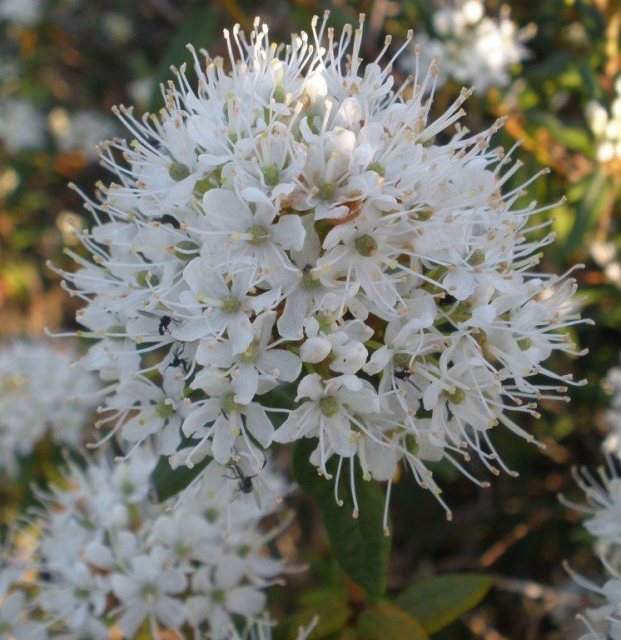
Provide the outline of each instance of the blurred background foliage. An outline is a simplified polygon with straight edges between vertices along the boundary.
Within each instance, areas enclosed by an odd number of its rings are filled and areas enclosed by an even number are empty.
[[[544,253],[541,269],[559,274],[583,264],[574,274],[580,283],[580,305],[596,325],[576,328],[576,343],[590,351],[587,357],[550,363],[550,370],[572,372],[576,380],[588,379],[589,385],[571,389],[572,404],[543,403],[542,418],[523,425],[547,446],[543,451],[507,434],[498,434],[497,445],[509,467],[520,472],[518,479],[502,474],[488,490],[479,489],[451,470],[439,468],[455,518],[449,524],[435,501],[406,477],[395,485],[392,505],[394,540],[388,589],[395,593],[422,576],[445,571],[484,571],[494,582],[484,603],[434,637],[443,640],[557,640],[578,637],[572,617],[586,601],[560,566],[564,558],[585,575],[600,573],[587,537],[577,525],[579,517],[558,503],[557,493],[577,494],[569,472],[571,465],[601,465],[600,442],[607,429],[603,415],[609,401],[601,383],[609,368],[618,362],[621,343],[621,2],[617,0],[510,1],[511,17],[524,30],[529,57],[512,67],[507,86],[490,86],[469,98],[464,124],[475,132],[502,116],[508,118],[495,143],[508,149],[521,140],[514,156],[524,165],[507,184],[509,190],[547,166],[552,170],[532,184],[520,202],[559,203],[552,210],[557,241]],[[71,181],[90,194],[96,181],[107,179],[93,151],[96,141],[123,133],[109,111],[112,104],[135,104],[139,110],[159,107],[159,83],[170,77],[169,66],[186,60],[185,43],[207,48],[211,55],[226,55],[220,30],[237,22],[249,28],[256,13],[269,21],[272,40],[288,39],[290,32],[308,28],[312,15],[330,8],[334,25],[357,21],[358,12],[367,13],[366,59],[375,58],[387,33],[399,41],[409,28],[434,35],[433,13],[440,6],[423,0],[373,0],[325,3],[314,0],[178,0],[3,0],[0,4],[0,337],[6,339],[74,326],[75,301],[64,292],[46,261],[67,267],[71,262],[62,247],[78,250],[71,229],[88,225],[79,196],[66,185]],[[302,496],[295,505],[299,517],[278,543],[283,553],[308,564],[312,570],[289,577],[292,588],[273,593],[276,610],[282,614],[313,608],[345,625],[355,616],[357,591],[331,563],[312,503]],[[21,481],[2,481],[3,519],[26,497],[28,481],[53,476],[58,451],[43,442],[24,464]],[[462,84],[451,78],[437,90],[434,109],[439,114],[458,93]],[[486,12],[495,17],[506,10],[498,2],[488,2]],[[396,64],[395,75],[404,80],[405,69]],[[541,212],[536,221],[544,222],[551,212]]]

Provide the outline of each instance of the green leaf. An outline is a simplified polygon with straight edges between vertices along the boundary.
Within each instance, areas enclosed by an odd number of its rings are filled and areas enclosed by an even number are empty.
[[[492,584],[492,580],[488,576],[471,573],[449,574],[421,580],[412,585],[395,598],[395,604],[419,621],[427,633],[432,634],[444,628],[457,619],[460,615],[474,607],[485,597]]]
[[[293,457],[293,475],[301,488],[314,498],[321,514],[328,536],[331,550],[339,564],[354,582],[358,584],[371,598],[377,598],[385,592],[390,552],[390,538],[384,535],[382,524],[384,494],[376,482],[363,481],[360,467],[356,466],[356,493],[360,507],[359,518],[352,517],[353,501],[349,481],[341,481],[339,490],[344,506],[339,507],[335,500],[333,482],[319,476],[315,467],[310,464],[309,458],[316,445],[316,441],[302,440],[297,443]],[[328,469],[334,476],[336,461],[328,465]]]
[[[528,115],[530,121],[537,126],[547,129],[548,133],[557,141],[572,150],[581,152],[586,154],[591,157],[593,153],[593,138],[584,127],[579,124],[570,125],[563,122],[553,114],[541,111],[531,110]]]
[[[588,187],[584,196],[577,204],[574,224],[563,247],[564,257],[572,256],[577,251],[585,252],[585,238],[595,227],[609,201],[611,190],[611,182],[603,171],[599,171],[586,178]]]
[[[206,48],[213,42],[218,26],[223,22],[210,2],[210,6],[200,5],[192,5],[185,13],[181,26],[160,59],[155,73],[153,93],[150,104],[152,110],[157,111],[163,106],[160,85],[173,79],[173,75],[170,69],[171,65],[179,66],[190,58],[186,47],[188,43],[193,45],[197,51],[201,48]]]
[[[420,623],[406,612],[387,602],[377,602],[362,613],[358,620],[358,639],[363,640],[428,640],[428,635]]]
[[[167,456],[161,456],[156,466],[151,475],[150,484],[151,482],[150,499],[154,502],[159,503],[164,501],[179,493],[189,485],[207,465],[211,459],[206,458],[191,468],[183,466],[173,470],[170,465]]]
[[[294,616],[283,622],[286,629],[286,639],[295,640],[298,636],[298,627],[305,627],[310,624],[312,620],[318,616],[317,624],[310,636],[310,640],[321,640],[340,632],[344,629],[351,614],[346,598],[344,590],[339,588],[330,587],[326,589],[312,590],[303,594],[300,600],[300,604],[306,610]]]

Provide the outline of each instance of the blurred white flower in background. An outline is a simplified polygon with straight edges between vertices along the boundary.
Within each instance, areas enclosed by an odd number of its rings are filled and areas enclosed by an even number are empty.
[[[96,377],[72,366],[78,356],[77,352],[42,339],[0,344],[0,472],[13,474],[17,472],[20,458],[32,452],[37,443],[47,436],[55,443],[74,447],[83,442],[86,436],[89,421],[99,400],[98,393],[100,386]]]
[[[604,388],[611,397],[609,405],[605,415],[606,422],[610,432],[605,441],[603,446],[605,450],[614,453],[617,457],[621,457],[621,366],[611,367],[604,382]]]
[[[192,492],[172,511],[170,501],[154,505],[147,498],[157,458],[144,448],[127,462],[115,463],[103,457],[87,460],[87,467],[68,461],[63,484],[39,495],[40,504],[27,526],[39,534],[30,558],[19,560],[11,541],[2,548],[6,563],[0,570],[0,580],[15,621],[24,611],[40,633],[43,628],[53,638],[108,638],[112,624],[128,640],[147,634],[158,638],[160,631],[174,632],[188,638],[203,638],[207,632],[212,640],[227,640],[239,619],[253,627],[266,608],[265,588],[278,582],[286,563],[267,554],[266,546],[281,529],[264,530],[258,525],[261,517],[275,514],[281,509],[273,496],[258,509],[250,496],[244,494],[231,502],[226,493],[210,497],[203,491]],[[4,612],[0,607],[0,625]]]
[[[417,56],[422,67],[428,66],[435,57],[440,57],[437,85],[442,86],[449,78],[461,85],[470,86],[478,93],[483,93],[490,87],[503,87],[509,84],[511,77],[511,67],[529,57],[529,51],[523,44],[535,34],[533,24],[521,30],[511,18],[509,7],[502,6],[498,17],[487,16],[484,0],[457,0],[445,4],[433,12],[432,21],[433,35],[422,33],[416,38],[417,55],[403,56],[402,65],[407,72],[415,69]]]
[[[78,111],[71,114],[62,108],[58,107],[50,112],[48,119],[50,130],[60,150],[64,152],[80,151],[90,163],[98,158],[97,144],[114,136],[118,129],[115,122],[108,116],[94,111]]]
[[[41,20],[43,8],[44,0],[0,0],[0,21],[5,20],[5,21],[15,23],[27,27],[31,27]]]
[[[563,503],[587,516],[584,526],[594,538],[594,548],[600,559],[606,576],[606,581],[602,584],[584,577],[565,565],[567,571],[579,586],[596,595],[594,606],[578,616],[590,632],[579,640],[621,640],[621,478],[619,474],[619,458],[610,455],[607,459],[607,467],[598,469],[597,474],[592,474],[586,469],[575,470],[574,477],[587,498],[587,504],[582,505],[574,503],[562,498]]]
[[[621,74],[614,83],[615,96],[612,100],[608,109],[600,103],[593,100],[588,103],[586,111],[587,120],[592,131],[596,138],[596,157],[599,162],[606,163],[614,160],[621,161]]]
[[[20,98],[7,98],[0,101],[0,141],[8,153],[15,153],[27,149],[38,149],[44,147],[46,140],[46,125],[45,116],[30,101]]]

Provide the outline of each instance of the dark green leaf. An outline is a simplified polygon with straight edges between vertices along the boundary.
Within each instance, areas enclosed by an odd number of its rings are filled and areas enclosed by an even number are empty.
[[[492,581],[488,576],[472,573],[450,574],[421,580],[412,585],[398,596],[394,603],[419,621],[427,633],[431,634],[443,629],[465,612],[476,606],[485,596],[491,587]]]
[[[589,156],[593,154],[593,137],[584,128],[580,123],[570,125],[563,122],[553,114],[546,112],[533,110],[529,112],[529,118],[534,124],[547,130],[554,140],[562,144],[569,149],[587,154]]]
[[[588,188],[582,200],[577,204],[575,222],[563,248],[565,257],[570,256],[580,248],[585,246],[585,237],[596,225],[609,200],[611,186],[609,178],[600,170],[588,179]]]
[[[206,458],[191,469],[183,466],[173,470],[170,465],[167,456],[161,456],[151,476],[151,482],[150,499],[154,502],[162,502],[177,494],[187,487],[209,463],[210,458]]]
[[[305,627],[310,624],[312,620],[318,616],[317,624],[310,636],[310,640],[320,640],[339,633],[344,629],[351,614],[346,599],[344,590],[332,587],[325,589],[314,590],[304,593],[299,602],[306,611],[292,617],[284,623],[286,628],[286,639],[291,640],[297,639],[299,627]]]
[[[358,621],[358,639],[363,640],[427,640],[428,636],[421,624],[406,612],[387,602],[377,602],[361,614]]]
[[[155,111],[163,106],[160,88],[161,83],[165,84],[174,78],[170,69],[171,65],[178,67],[190,58],[186,47],[188,43],[193,45],[197,51],[201,48],[207,48],[213,41],[219,24],[223,24],[213,6],[193,5],[187,10],[180,28],[160,60],[154,79],[155,83],[150,103],[151,109]]]
[[[390,539],[383,534],[382,525],[384,495],[377,483],[364,481],[358,467],[356,471],[356,492],[360,509],[359,518],[352,517],[353,505],[351,490],[348,482],[341,481],[339,492],[345,506],[339,507],[335,502],[333,482],[318,476],[316,468],[310,464],[309,458],[316,445],[316,441],[302,440],[296,444],[293,459],[293,473],[296,480],[302,488],[314,498],[321,514],[328,536],[331,549],[337,561],[355,583],[359,585],[370,597],[375,598],[383,594],[385,590],[390,551]],[[327,467],[334,476],[336,464]]]

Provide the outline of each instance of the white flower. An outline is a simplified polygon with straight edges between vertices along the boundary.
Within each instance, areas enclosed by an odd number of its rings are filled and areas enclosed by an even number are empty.
[[[305,326],[307,338],[300,348],[300,356],[303,362],[317,363],[329,358],[328,366],[334,372],[347,374],[356,374],[365,364],[368,354],[364,342],[371,338],[373,334],[372,329],[359,320],[350,320],[338,326],[331,315],[322,314],[318,318],[310,317],[305,321]]]
[[[27,27],[31,27],[41,20],[43,0],[1,0],[0,5],[0,20],[6,20]]]
[[[528,221],[550,208],[515,204],[533,179],[511,189],[504,188],[518,166],[489,142],[503,122],[475,135],[456,127],[469,92],[465,90],[435,121],[429,115],[439,67],[415,68],[415,77],[396,89],[391,71],[396,58],[410,44],[412,36],[388,59],[389,37],[379,58],[365,66],[360,56],[364,26],[345,26],[340,36],[328,27],[327,15],[283,47],[271,44],[267,27],[257,20],[251,34],[224,31],[230,47],[230,72],[219,59],[202,61],[190,46],[197,82],[194,88],[182,65],[159,116],[139,119],[126,107],[115,111],[134,139],[102,146],[102,161],[115,175],[114,183],[100,188],[100,201],[86,200],[96,225],[80,237],[92,260],[75,257],[80,269],[65,276],[70,288],[87,303],[78,318],[95,344],[83,363],[110,382],[103,421],[134,447],[144,436],[175,465],[206,465],[199,478],[213,493],[220,490],[224,468],[243,489],[249,477],[259,485],[264,452],[273,440],[287,443],[302,437],[319,439],[311,461],[326,476],[330,457],[339,471],[345,463],[354,472],[358,459],[365,475],[389,482],[402,461],[421,485],[441,493],[426,464],[445,459],[482,486],[463,465],[474,453],[493,475],[506,468],[490,436],[500,426],[532,441],[512,416],[518,413],[536,414],[538,400],[565,396],[567,384],[580,384],[546,369],[543,363],[556,351],[579,354],[563,329],[582,321],[570,304],[576,285],[569,277],[535,273],[542,247],[554,240]],[[498,24],[483,16],[480,3],[470,0],[460,10],[446,9],[436,29],[485,29],[485,49],[464,62],[486,60],[481,83],[508,81],[508,63],[523,58],[519,35],[504,14]],[[297,386],[298,404],[274,435],[265,394],[284,382]],[[171,415],[141,424],[165,400]],[[185,440],[173,437],[180,419]],[[178,384],[176,393],[168,392],[172,376]]]
[[[195,403],[195,407],[184,420],[182,427],[185,436],[200,440],[198,445],[192,447],[185,464],[192,462],[191,453],[209,439],[213,442],[213,457],[221,464],[226,464],[233,456],[235,440],[239,437],[247,443],[250,450],[254,451],[255,447],[249,444],[249,434],[261,447],[266,448],[270,443],[273,431],[273,426],[261,404],[254,402],[241,403],[236,400],[237,391],[233,383],[228,379],[205,372],[196,378],[193,384],[200,387],[209,397],[207,400]]]
[[[326,477],[330,477],[325,465],[327,460],[335,453],[340,456],[349,458],[355,455],[358,436],[352,428],[352,416],[356,413],[379,413],[379,401],[371,384],[353,375],[342,375],[324,382],[318,374],[311,374],[302,379],[299,385],[296,400],[307,399],[299,408],[292,412],[285,422],[278,428],[273,437],[276,442],[291,442],[303,437],[318,437],[320,444],[311,459]]]
[[[115,135],[117,131],[116,124],[107,116],[94,111],[79,111],[72,114],[63,114],[65,117],[57,117],[51,121],[57,125],[52,127],[52,132],[56,139],[59,149],[64,152],[79,151],[91,162],[98,158],[96,146],[101,142]]]
[[[71,366],[77,355],[71,350],[63,350],[45,341],[17,341],[0,345],[0,468],[6,473],[15,473],[19,466],[19,458],[32,452],[37,443],[47,435],[57,444],[75,447],[86,439],[86,425],[98,401],[97,395],[98,387],[95,377]]]
[[[17,98],[8,98],[0,102],[0,140],[5,148],[10,153],[15,153],[27,149],[37,149],[43,147],[45,143],[45,118],[29,101]]]
[[[170,567],[169,562],[169,555],[166,549],[156,546],[147,554],[132,558],[126,572],[113,574],[111,579],[112,591],[119,601],[122,614],[117,623],[124,635],[130,638],[135,636],[144,619],[148,617],[152,624],[152,632],[155,633],[155,620],[159,621],[167,628],[178,629],[187,617],[184,605],[175,596],[186,590],[186,578],[182,570]]]
[[[274,348],[274,343],[271,339],[275,318],[274,313],[265,313],[258,316],[252,324],[253,340],[243,352],[234,353],[230,341],[204,340],[200,342],[196,355],[196,362],[202,365],[220,369],[231,375],[233,387],[236,391],[234,401],[245,405],[252,401],[258,391],[260,380],[292,382],[298,378],[301,368],[300,358],[288,351]]]
[[[612,367],[608,372],[604,384],[605,390],[612,396],[609,407],[605,415],[610,432],[604,442],[603,447],[606,451],[613,453],[618,457],[621,453],[621,367]]]
[[[66,470],[66,484],[40,496],[41,506],[33,513],[30,525],[40,532],[27,559],[20,559],[15,545],[20,533],[17,528],[1,550],[10,563],[0,570],[0,629],[19,640],[43,640],[50,638],[106,640],[114,625],[129,640],[148,633],[155,638],[163,628],[182,637],[225,639],[232,626],[232,616],[242,615],[250,626],[265,607],[264,589],[278,580],[284,569],[283,561],[266,555],[266,545],[279,531],[266,532],[258,527],[260,517],[277,512],[277,500],[264,494],[263,510],[244,501],[230,500],[228,494],[210,495],[203,490],[187,492],[172,514],[170,501],[157,506],[144,499],[149,490],[149,478],[158,460],[143,447],[130,461],[116,464],[104,458],[92,459],[85,470],[72,463]],[[25,582],[22,590],[22,576],[39,574],[37,579]]]
[[[508,7],[502,6],[499,17],[486,16],[484,0],[456,0],[434,11],[432,18],[433,31],[437,38],[432,38],[423,33],[419,40],[420,62],[425,67],[434,57],[439,57],[442,61],[439,85],[443,84],[448,76],[461,84],[472,85],[477,92],[484,92],[490,87],[503,87],[509,83],[511,66],[529,57],[529,52],[523,44],[534,35],[534,26],[519,29],[511,18]],[[405,66],[413,69],[416,64],[413,58],[403,62]]]
[[[601,586],[577,574],[567,567],[566,568],[578,585],[596,594],[604,600],[604,604],[595,608],[586,609],[584,616],[579,616],[590,632],[579,640],[621,640],[621,576],[617,570],[602,558],[603,565],[610,578]]]
[[[0,632],[3,637],[15,640],[46,640],[46,635],[45,626],[28,620],[27,599],[24,593],[20,591],[14,591],[6,597],[0,603]]]
[[[617,77],[614,84],[614,95],[608,108],[595,101],[591,101],[587,104],[585,116],[596,139],[596,156],[598,161],[602,163],[613,162],[621,158],[621,77]]]

